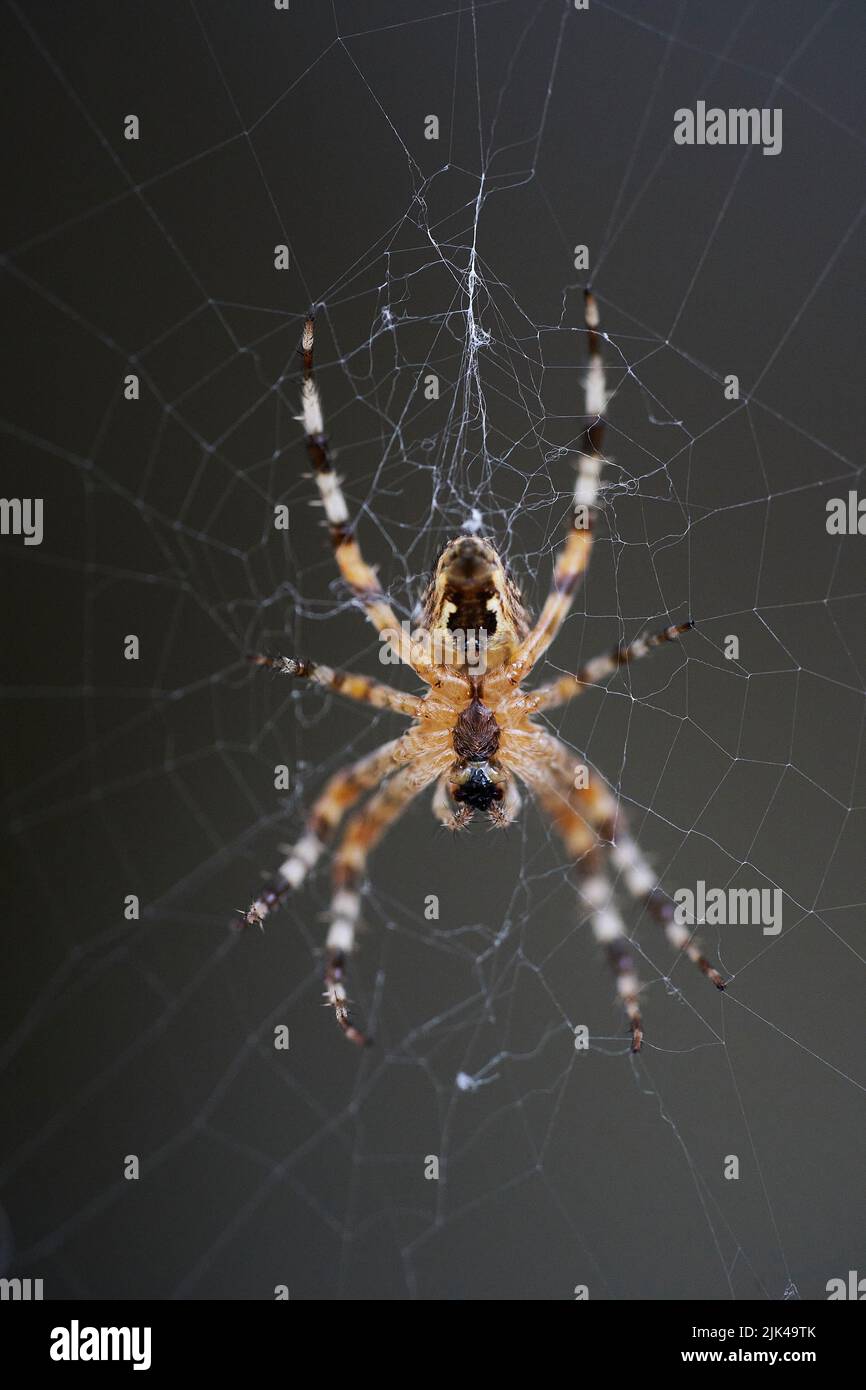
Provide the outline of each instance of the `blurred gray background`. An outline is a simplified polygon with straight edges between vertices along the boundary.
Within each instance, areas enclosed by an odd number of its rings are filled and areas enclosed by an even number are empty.
[[[828,1280],[862,1264],[864,538],[826,535],[825,503],[862,485],[863,14],[855,3],[599,3],[346,3],[74,3],[49,9],[26,0],[5,11],[5,314],[12,357],[4,376],[4,494],[45,498],[45,542],[0,541],[11,626],[5,645],[3,754],[10,878],[5,914],[2,1203],[4,1272],[44,1278],[46,1297],[268,1299],[283,1284],[294,1298],[567,1299],[583,1284],[595,1299],[822,1297]],[[574,901],[563,854],[531,806],[507,833],[445,834],[422,797],[375,856],[350,991],[377,1044],[362,1056],[346,1045],[320,1001],[328,874],[320,873],[264,934],[229,932],[330,771],[394,734],[400,723],[247,669],[246,651],[294,652],[412,685],[411,673],[380,668],[375,638],[337,583],[296,423],[299,326],[309,304],[319,305],[318,373],[327,420],[364,546],[405,618],[441,546],[476,507],[537,609],[569,509],[585,340],[574,246],[586,243],[609,340],[611,486],[588,580],[544,671],[567,670],[618,640],[692,616],[695,633],[551,717],[551,726],[612,783],[663,883],[781,888],[784,931],[705,927],[703,941],[733,983],[722,998],[629,906],[643,976],[646,1050],[635,1063],[607,968]],[[696,103],[783,108],[783,153],[673,146],[673,111]],[[479,350],[467,353],[468,273],[474,243]],[[141,660],[122,660],[125,634],[140,635]],[[141,400],[122,399],[127,373],[141,375]],[[273,790],[276,764],[291,768],[290,794]],[[275,504],[290,506],[289,533],[273,530]],[[290,245],[291,269],[273,269],[275,244]],[[739,375],[741,401],[724,400],[726,374]],[[419,381],[433,371],[441,397],[428,402]],[[123,920],[129,893],[141,897],[141,920]],[[122,1178],[127,1154],[139,1155],[140,1180]],[[576,1025],[590,1028],[590,1051],[574,1051]],[[128,113],[142,123],[137,143],[122,138]],[[424,1179],[425,1156],[439,1156],[439,1182]],[[423,138],[427,115],[440,117],[439,141]]]

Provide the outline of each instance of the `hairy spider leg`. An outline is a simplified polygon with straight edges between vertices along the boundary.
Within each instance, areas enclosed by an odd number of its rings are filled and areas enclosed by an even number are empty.
[[[253,902],[236,926],[262,925],[267,918],[282,905],[290,894],[300,887],[327,847],[327,843],[347,812],[365,793],[382,781],[395,767],[395,754],[400,738],[388,742],[346,768],[340,770],[330,779],[310,810],[304,834],[287,852],[287,858],[280,866],[275,877]]]
[[[586,422],[581,439],[577,475],[574,492],[571,528],[555,564],[553,587],[534,626],[518,649],[508,668],[509,678],[516,684],[520,683],[555,639],[571,609],[580,582],[588,566],[591,552],[597,500],[604,459],[602,448],[604,437],[607,397],[605,373],[601,348],[600,321],[597,303],[591,291],[585,293],[585,322],[587,330],[588,364],[585,381],[585,406]]]
[[[615,977],[617,992],[627,1017],[631,1033],[631,1046],[634,1053],[641,1050],[643,1031],[639,1002],[640,985],[630,941],[616,904],[612,886],[605,872],[596,836],[559,781],[549,770],[539,765],[522,769],[521,776],[531,787],[542,812],[547,816],[562,841],[574,872],[577,892],[588,913],[593,937],[603,947]]]
[[[369,855],[412,800],[444,771],[445,759],[441,756],[419,768],[420,759],[406,764],[371,796],[363,808],[351,816],[335,853],[332,867],[333,893],[330,911],[331,922],[326,940],[325,997],[334,1008],[338,1024],[348,1039],[362,1047],[369,1040],[351,1021],[346,987],[347,961],[354,949],[360,910],[360,892]]]
[[[662,928],[669,943],[673,949],[686,955],[717,989],[725,990],[726,983],[715,966],[704,955],[693,930],[675,921],[675,904],[658,886],[658,879],[628,828],[624,814],[603,779],[596,773],[585,787],[574,777],[581,765],[557,739],[553,741],[558,744],[562,759],[554,765],[553,776],[559,780],[563,797],[572,802],[595,833],[621,876],[628,892],[648,913],[651,919]]]
[[[391,711],[413,718],[419,718],[423,703],[422,697],[404,692],[364,676],[340,670],[306,659],[290,657],[271,657],[255,654],[247,659],[254,665],[271,669],[281,674],[310,681],[316,685],[333,691],[356,702]]]
[[[561,706],[582,693],[585,687],[598,684],[621,667],[645,656],[663,644],[677,640],[695,625],[689,621],[684,623],[670,626],[653,635],[639,637],[630,643],[618,645],[607,654],[592,658],[573,675],[566,674],[535,690],[526,694],[533,710],[546,711]]]
[[[678,952],[684,953],[718,990],[725,990],[726,983],[718,971],[702,952],[694,931],[675,921],[675,904],[658,886],[656,878],[637,843],[624,827],[620,815],[610,846],[611,859],[622,875],[630,894],[645,906],[651,918],[662,928],[671,947]]]
[[[398,649],[401,662],[412,666],[424,680],[430,668],[412,652],[408,633],[401,627],[380,586],[376,572],[365,560],[353,531],[341,482],[332,465],[328,438],[325,432],[322,407],[313,369],[314,339],[314,320],[311,315],[304,322],[301,345],[303,372],[300,421],[303,425],[307,449],[328,526],[332,546],[340,573],[367,617],[380,633],[388,632]]]

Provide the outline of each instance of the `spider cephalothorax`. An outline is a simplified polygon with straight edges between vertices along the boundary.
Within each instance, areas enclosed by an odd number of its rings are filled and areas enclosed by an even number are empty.
[[[422,601],[422,629],[431,633],[444,632],[476,635],[479,652],[483,653],[485,667],[496,666],[509,659],[528,630],[529,622],[519,591],[508,574],[493,543],[487,539],[466,535],[450,541],[439,556],[434,575]]]
[[[690,629],[691,622],[670,625],[654,635],[639,637],[534,690],[524,691],[523,683],[561,630],[589,561],[601,472],[606,398],[597,305],[588,292],[585,313],[589,360],[585,386],[586,418],[578,449],[572,523],[554,569],[552,588],[534,625],[493,542],[468,533],[446,544],[422,600],[420,633],[405,633],[353,535],[342,487],[332,467],[313,370],[313,322],[304,324],[302,412],[308,450],[341,576],[367,617],[427,689],[424,694],[408,694],[368,678],[296,658],[256,656],[253,663],[320,685],[355,700],[411,719],[405,732],[331,777],[310,811],[304,835],[289,851],[276,876],[243,914],[242,925],[262,924],[311,871],[347,812],[367,798],[350,816],[333,858],[333,894],[326,948],[325,992],[347,1037],[360,1044],[367,1040],[350,1019],[345,983],[346,961],[354,948],[360,913],[360,894],[369,853],[421,790],[434,784],[433,811],[442,826],[460,830],[479,812],[500,827],[512,823],[522,805],[517,783],[526,786],[562,840],[575,873],[578,891],[597,940],[605,946],[630,1025],[633,1051],[641,1048],[642,1029],[632,948],[605,865],[610,862],[629,892],[664,930],[671,945],[686,954],[719,989],[725,985],[686,927],[675,922],[671,904],[627,828],[613,793],[600,774],[585,778],[586,767],[535,716],[565,703],[622,666]]]

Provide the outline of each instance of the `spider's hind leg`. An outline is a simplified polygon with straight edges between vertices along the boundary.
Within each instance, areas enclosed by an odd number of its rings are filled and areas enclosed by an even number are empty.
[[[621,829],[615,829],[610,845],[611,858],[621,873],[630,894],[645,906],[651,917],[664,931],[670,945],[677,951],[686,954],[696,967],[720,990],[726,989],[726,982],[700,949],[693,930],[675,920],[675,905],[658,885],[656,878],[638,845],[628,832]]]
[[[561,779],[553,767],[545,778],[538,778],[526,767],[523,774],[560,837],[573,866],[579,898],[589,912],[591,927],[595,940],[605,948],[608,961],[615,975],[618,996],[626,1013],[631,1033],[631,1051],[640,1052],[643,1040],[643,1027],[639,1003],[640,986],[632,945],[615,901],[613,887],[603,867],[601,848],[588,820],[575,806],[573,788]]]
[[[573,774],[579,765],[560,741],[551,738],[554,755],[553,778],[559,782],[564,803],[573,805],[580,820],[590,827],[609,854],[613,865],[621,875],[629,895],[644,907],[657,925],[661,926],[670,945],[678,952],[683,952],[717,989],[724,990],[727,984],[718,970],[703,953],[692,929],[675,921],[674,903],[659,886],[658,879],[628,828],[627,823],[610,790],[600,777],[594,776],[586,787],[574,785]]]
[[[291,893],[300,887],[323,853],[331,836],[350,807],[356,803],[364,793],[382,780],[394,765],[394,754],[399,740],[392,740],[333,776],[313,805],[308,817],[305,832],[297,842],[286,850],[287,857],[280,866],[275,876],[260,893],[240,919],[231,924],[240,929],[250,926],[262,926],[267,918],[282,906]]]
[[[631,1050],[636,1053],[642,1049],[643,1027],[638,998],[641,986],[637,972],[632,943],[627,935],[624,923],[616,906],[613,887],[606,873],[601,868],[597,857],[594,853],[579,865],[578,891],[582,900],[590,908],[592,928],[595,939],[605,947],[609,963],[615,974],[618,995],[627,1015],[632,1037]]]
[[[695,938],[694,930],[676,922],[674,904],[659,886],[658,879],[636,841],[630,833],[610,791],[597,779],[585,788],[577,789],[574,794],[580,810],[594,828],[608,851],[612,862],[621,875],[629,895],[644,907],[657,925],[661,926],[670,945],[678,952],[683,952],[717,989],[725,990],[726,983],[719,972],[703,953]]]
[[[348,822],[333,861],[333,894],[330,912],[331,922],[326,941],[325,997],[335,1011],[338,1024],[348,1039],[362,1047],[370,1040],[351,1020],[346,985],[347,960],[354,950],[361,903],[360,891],[370,853],[414,798],[445,769],[441,758],[426,767],[419,767],[419,759],[405,764],[376,791],[361,810],[355,812]]]

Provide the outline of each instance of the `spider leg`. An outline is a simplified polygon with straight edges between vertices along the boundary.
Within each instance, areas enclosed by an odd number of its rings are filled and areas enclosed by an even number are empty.
[[[592,912],[592,926],[596,940],[605,946],[609,963],[615,974],[618,994],[628,1019],[632,1037],[631,1052],[640,1052],[643,1039],[642,1019],[638,1000],[641,986],[635,963],[632,944],[626,933],[624,924],[615,904],[613,887],[606,873],[600,871],[596,873],[588,873],[578,882],[578,890]]]
[[[350,524],[348,508],[339,478],[332,465],[328,438],[325,432],[321,402],[313,370],[314,336],[314,321],[311,315],[305,321],[302,336],[303,379],[299,420],[303,425],[308,456],[312,465],[321,504],[324,509],[336,561],[342,577],[368,618],[380,633],[388,633],[398,648],[401,661],[414,666],[419,675],[427,668],[411,654],[409,636],[400,626],[382,591],[376,572],[365,560]]]
[[[548,736],[554,744],[552,774],[560,783],[562,797],[576,806],[582,816],[606,846],[613,864],[620,872],[630,895],[647,910],[652,920],[663,929],[670,945],[679,952],[683,952],[717,989],[724,990],[727,984],[719,972],[703,953],[693,931],[674,920],[675,905],[659,886],[657,877],[628,829],[626,821],[610,790],[598,774],[591,777],[588,786],[575,785],[574,773],[580,765],[559,740]]]
[[[608,961],[615,975],[617,992],[626,1014],[631,1032],[631,1051],[640,1052],[643,1039],[643,1027],[639,1003],[640,983],[636,968],[632,945],[617,907],[611,882],[602,868],[597,838],[591,826],[573,803],[568,791],[562,787],[554,776],[527,770],[520,773],[531,786],[542,809],[547,815],[562,840],[575,872],[577,891],[588,911],[595,940],[604,946]]]
[[[553,587],[534,626],[521,644],[508,668],[510,678],[516,685],[521,682],[554,640],[571,608],[581,579],[589,563],[598,492],[604,459],[602,451],[607,393],[599,327],[599,313],[596,300],[589,290],[585,292],[585,320],[588,342],[588,364],[585,381],[585,410],[587,421],[581,439],[571,528],[556,561]]]
[[[279,908],[290,894],[300,886],[321,856],[329,839],[349,809],[370,789],[382,781],[395,766],[395,756],[400,740],[396,739],[386,743],[348,767],[341,770],[330,779],[310,810],[305,831],[299,841],[287,851],[287,857],[280,867],[275,878],[256,898],[236,926],[242,929],[252,925],[262,925],[266,918]]]
[[[572,675],[564,675],[528,694],[527,698],[533,711],[553,709],[566,703],[583,692],[586,686],[598,684],[622,666],[642,657],[662,644],[676,640],[682,635],[693,628],[694,624],[690,621],[682,624],[670,626],[653,635],[640,637],[630,643],[617,646],[610,653],[592,659]]]
[[[421,712],[423,701],[421,697],[400,691],[367,677],[335,669],[309,660],[290,657],[270,657],[258,654],[249,656],[248,660],[256,666],[269,668],[287,676],[310,680],[314,684],[333,691],[357,702],[416,718]]]
[[[702,952],[693,931],[675,921],[675,907],[673,901],[658,887],[656,878],[637,843],[620,823],[616,830],[615,837],[610,846],[611,859],[621,872],[631,895],[644,905],[652,918],[664,931],[669,943],[676,951],[685,953],[695,966],[720,990],[726,989],[726,982]]]
[[[360,914],[360,889],[369,855],[388,830],[415,797],[445,770],[441,757],[425,767],[407,764],[388,780],[348,822],[333,860],[332,874],[334,890],[330,909],[331,923],[326,940],[325,997],[335,1010],[337,1022],[349,1040],[363,1047],[369,1039],[351,1021],[346,986],[347,960],[354,949],[357,925]]]

